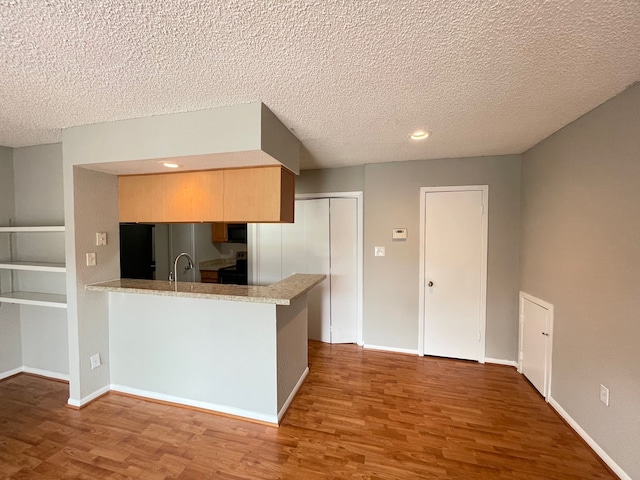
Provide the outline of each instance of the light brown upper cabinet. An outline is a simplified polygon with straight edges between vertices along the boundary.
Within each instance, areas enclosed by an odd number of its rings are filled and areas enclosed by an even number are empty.
[[[119,177],[119,202],[120,222],[172,223],[210,221],[222,218],[223,214],[223,175],[221,170],[213,171],[187,172],[175,174],[160,174],[125,176]]]
[[[228,170],[224,170],[224,222],[258,222],[263,223],[270,222],[294,222],[294,214],[295,178],[293,173],[279,166]]]
[[[214,243],[227,242],[228,238],[227,223],[221,222],[216,222],[211,224],[211,242]]]
[[[294,175],[282,166],[237,169],[124,176],[119,177],[119,204],[120,222],[169,223],[227,222],[293,222],[294,190]]]

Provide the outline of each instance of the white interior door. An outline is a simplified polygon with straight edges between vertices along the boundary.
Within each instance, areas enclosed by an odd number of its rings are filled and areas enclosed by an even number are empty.
[[[550,374],[550,356],[551,342],[550,338],[551,322],[551,315],[549,307],[530,297],[521,296],[521,350],[520,354],[521,362],[521,371],[540,393],[546,398],[549,392]]]
[[[424,354],[471,360],[484,360],[481,348],[484,317],[481,310],[485,304],[483,300],[486,255],[483,227],[484,203],[482,190],[462,190],[458,191],[425,191],[424,270],[425,274],[424,297]]]
[[[330,233],[331,263],[330,267],[331,275],[331,343],[357,343],[357,268],[358,248],[357,203],[356,198],[331,198],[330,203]]]

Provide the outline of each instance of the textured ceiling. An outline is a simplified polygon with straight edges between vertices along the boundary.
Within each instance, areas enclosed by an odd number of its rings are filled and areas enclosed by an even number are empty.
[[[0,0],[0,145],[15,147],[60,141],[62,127],[260,101],[264,102],[303,143],[302,168],[329,167],[387,161],[520,153],[640,79],[640,0],[456,0],[264,0],[191,1],[169,0]],[[433,131],[433,136],[423,143],[410,142],[407,134],[416,127]]]

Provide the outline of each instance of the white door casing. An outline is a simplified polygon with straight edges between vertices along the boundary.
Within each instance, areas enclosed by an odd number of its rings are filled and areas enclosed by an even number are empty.
[[[488,186],[462,186],[458,187],[421,187],[420,303],[419,334],[419,354],[474,360],[484,363],[485,353],[487,247],[488,219]]]
[[[553,327],[553,305],[524,292],[520,292],[519,353],[518,371],[523,374],[544,397],[548,402],[551,392],[552,331]]]

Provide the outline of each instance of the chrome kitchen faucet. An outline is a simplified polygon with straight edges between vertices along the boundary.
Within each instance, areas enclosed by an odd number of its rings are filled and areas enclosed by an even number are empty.
[[[186,271],[193,268],[193,260],[191,256],[187,253],[183,252],[179,254],[175,257],[174,264],[174,268],[172,272],[170,272],[169,277],[169,281],[176,281],[177,283],[177,266],[179,259],[183,256],[187,257],[188,263],[187,267],[185,267],[185,271]]]

